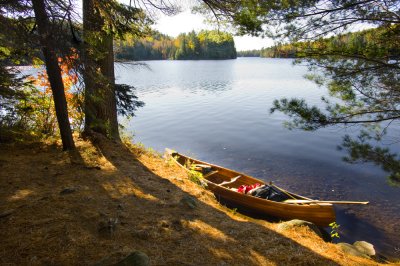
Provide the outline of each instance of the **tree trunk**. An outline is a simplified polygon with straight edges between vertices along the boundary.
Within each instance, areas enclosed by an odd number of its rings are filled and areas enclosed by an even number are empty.
[[[70,150],[75,149],[72,133],[68,116],[67,102],[65,97],[64,84],[63,85],[61,70],[58,64],[58,59],[54,49],[55,45],[50,33],[50,23],[46,11],[44,0],[32,0],[37,25],[40,38],[40,42],[44,56],[47,74],[50,83],[54,101],[57,119],[60,131],[63,147],[64,150]]]
[[[83,17],[84,43],[84,49],[83,54],[84,58],[85,106],[85,131],[89,132],[92,130],[111,138],[119,140],[119,134],[117,116],[117,107],[115,89],[114,58],[113,49],[113,37],[111,33],[107,33],[103,28],[105,21],[101,16],[95,0],[83,0]]]

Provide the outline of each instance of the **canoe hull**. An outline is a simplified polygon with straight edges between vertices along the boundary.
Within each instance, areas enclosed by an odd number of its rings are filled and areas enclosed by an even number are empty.
[[[309,205],[288,204],[267,200],[236,192],[208,182],[207,188],[213,192],[219,200],[223,199],[229,202],[235,206],[243,208],[249,211],[279,218],[283,220],[299,219],[311,222],[319,226],[324,227],[329,226],[329,224],[335,221],[335,213],[332,204],[322,204],[324,205],[316,204]]]
[[[294,219],[299,219],[311,222],[318,226],[325,227],[335,221],[335,212],[332,204],[326,203],[319,204],[314,203],[310,204],[292,204],[268,200],[237,192],[224,186],[219,185],[221,182],[228,181],[235,177],[240,176],[240,178],[229,186],[233,188],[237,188],[241,185],[251,185],[256,183],[265,184],[263,181],[236,171],[195,159],[189,157],[167,149],[166,155],[173,159],[178,165],[189,171],[187,165],[199,164],[211,166],[213,170],[219,171],[217,173],[205,178],[206,188],[212,191],[219,200],[224,200],[230,202],[233,206],[253,212],[265,215],[272,216],[285,220]],[[287,194],[296,199],[310,200],[311,199],[283,190]]]

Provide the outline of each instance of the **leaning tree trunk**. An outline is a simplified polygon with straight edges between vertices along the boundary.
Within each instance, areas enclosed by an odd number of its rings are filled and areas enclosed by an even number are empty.
[[[114,139],[120,139],[119,135],[117,115],[117,107],[115,89],[114,58],[113,49],[113,37],[111,33],[107,33],[103,28],[105,24],[104,20],[101,16],[99,8],[96,4],[96,0],[83,0],[83,18],[84,44],[83,54],[84,60],[85,103],[85,131],[89,132],[92,130]]]
[[[65,97],[64,84],[63,85],[61,70],[58,64],[58,59],[54,50],[55,44],[51,36],[50,27],[50,23],[46,11],[44,0],[32,0],[37,25],[40,38],[40,42],[44,56],[46,69],[52,92],[55,106],[56,114],[63,146],[63,150],[71,150],[75,148],[68,116],[67,102]]]

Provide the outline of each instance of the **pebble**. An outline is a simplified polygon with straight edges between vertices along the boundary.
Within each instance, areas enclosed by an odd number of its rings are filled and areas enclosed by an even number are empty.
[[[181,204],[190,208],[190,209],[194,209],[197,208],[197,204],[196,200],[192,197],[187,195],[185,195],[180,201]]]
[[[140,251],[135,251],[129,255],[125,258],[116,264],[116,266],[149,266],[150,264],[150,260],[148,256],[144,253]]]
[[[277,227],[277,228],[279,231],[283,231],[294,228],[299,227],[306,226],[309,228],[319,236],[322,238],[322,234],[318,227],[314,224],[310,222],[298,219],[294,219],[286,222],[280,223]]]
[[[64,195],[74,193],[77,189],[73,187],[67,187],[60,191],[60,195]]]
[[[373,245],[365,241],[357,241],[353,243],[353,245],[356,249],[364,254],[369,255],[367,256],[372,256],[376,255],[376,253]]]

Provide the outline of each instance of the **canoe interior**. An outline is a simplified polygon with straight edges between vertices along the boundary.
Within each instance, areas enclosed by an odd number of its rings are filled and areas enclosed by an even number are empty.
[[[197,164],[204,165],[208,165],[211,167],[211,171],[217,170],[218,172],[209,176],[204,175],[206,180],[215,184],[220,184],[225,181],[229,181],[233,178],[240,176],[235,182],[226,185],[227,188],[233,188],[237,189],[242,185],[252,185],[258,183],[262,185],[266,184],[265,182],[259,179],[225,168],[185,156],[178,153],[172,153],[173,158],[177,161],[179,165],[183,166],[186,169],[190,171],[203,172],[199,170],[194,170],[193,166]],[[284,190],[289,194],[296,199],[309,199],[307,198]]]
[[[330,223],[335,221],[335,213],[332,204],[327,203],[321,204],[310,203],[306,204],[291,204],[283,202],[278,202],[255,197],[247,194],[243,194],[231,189],[233,188],[237,189],[240,185],[267,184],[263,181],[236,171],[208,163],[168,150],[167,149],[168,156],[171,156],[176,163],[188,171],[197,171],[203,174],[208,189],[214,193],[218,200],[224,200],[230,202],[232,206],[237,206],[241,209],[246,209],[251,212],[277,217],[284,220],[291,219],[300,219],[312,222],[318,226],[327,227]],[[295,199],[303,199],[310,200],[310,199],[285,190],[283,191]],[[224,186],[218,185],[224,182],[229,181],[240,175],[240,177],[234,182]],[[214,172],[211,176],[206,174]],[[207,171],[201,170],[207,167]]]

